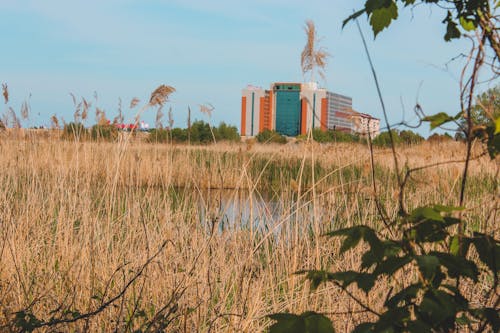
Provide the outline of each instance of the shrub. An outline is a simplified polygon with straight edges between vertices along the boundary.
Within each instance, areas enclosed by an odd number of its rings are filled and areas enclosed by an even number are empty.
[[[420,143],[425,140],[421,135],[410,130],[404,130],[400,132],[399,131],[399,136],[402,142],[409,145],[416,144]]]
[[[333,137],[331,133],[332,132],[323,131],[319,129],[315,129],[312,132],[313,141],[314,140],[321,143],[332,142]]]
[[[187,129],[175,128],[170,131],[170,133],[172,141],[177,142],[187,142],[188,140],[188,131]]]
[[[312,134],[313,140],[320,143],[339,142],[360,142],[360,137],[357,135],[340,131],[335,131],[331,130],[325,131],[318,129],[314,129]],[[306,140],[308,135],[300,135],[296,138],[300,140]]]
[[[428,137],[427,141],[437,143],[449,141],[454,139],[447,133],[441,134],[435,133]]]
[[[329,131],[330,135],[332,136],[333,142],[358,142],[360,141],[360,137],[356,135],[339,131]]]
[[[91,136],[92,140],[97,140],[112,141],[117,139],[118,135],[118,129],[114,126],[110,124],[105,124],[107,125],[96,125],[92,126],[91,131]]]
[[[75,140],[80,141],[78,140],[86,139],[88,136],[88,132],[84,125],[81,123],[70,122],[70,123],[65,124],[63,128],[62,138],[68,140]]]
[[[275,131],[267,130],[267,129],[260,133],[256,136],[256,140],[260,143],[278,143],[283,144],[287,143],[287,141],[286,137],[282,135]]]
[[[174,128],[172,130],[164,129],[153,129],[151,130],[147,140],[149,142],[156,142],[163,143],[171,141],[178,143],[186,142],[190,139],[191,143],[198,144],[205,144],[212,143],[215,137],[216,142],[222,140],[235,141],[241,141],[236,126],[229,126],[223,122],[217,127],[213,127],[211,130],[209,124],[202,121],[196,121],[191,125],[190,134],[188,129]]]
[[[155,128],[150,130],[147,138],[147,142],[163,143],[168,142],[170,138],[169,131],[165,129],[159,129]]]
[[[390,147],[391,143],[390,135],[389,131],[387,131],[380,133],[377,137],[373,139],[373,144],[377,146],[388,147]],[[398,144],[402,142],[402,140],[400,136],[399,135],[398,131],[394,130],[390,130],[393,136],[394,144]]]
[[[214,132],[216,135],[216,139],[218,140],[222,140],[238,142],[241,140],[240,136],[236,127],[235,126],[227,125],[226,123],[222,122],[221,122],[217,128],[214,128]]]
[[[213,138],[211,129],[209,124],[202,121],[196,121],[192,124],[191,129],[191,142],[194,143],[198,143],[205,144],[213,142]]]

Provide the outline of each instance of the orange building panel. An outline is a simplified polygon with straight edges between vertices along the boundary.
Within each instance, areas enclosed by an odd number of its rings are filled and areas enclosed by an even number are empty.
[[[304,97],[301,102],[301,111],[300,134],[304,135],[307,134],[307,101]]]
[[[242,100],[241,119],[241,136],[245,136],[246,134],[246,96],[242,96]]]
[[[265,96],[263,102],[263,106],[264,110],[263,115],[263,130],[267,129],[270,130],[272,129],[272,118],[270,106],[270,100],[269,96]]]
[[[273,117],[274,119],[273,112],[274,108],[273,103],[273,92],[271,89],[269,92],[268,101],[269,109],[268,107],[269,120],[268,125],[269,125],[268,129],[270,130],[274,130],[275,128],[274,129],[275,124],[273,122]]]
[[[263,97],[260,97],[259,116],[259,133],[260,133],[264,130],[265,126],[265,99],[267,98]]]
[[[327,130],[327,126],[328,108],[328,102],[327,98],[322,98],[321,103],[321,115],[320,119],[321,123],[321,129],[322,131],[326,131]]]

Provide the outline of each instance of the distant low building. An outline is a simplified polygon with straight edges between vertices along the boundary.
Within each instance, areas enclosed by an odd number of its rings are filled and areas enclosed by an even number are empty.
[[[353,115],[352,117],[354,126],[353,128],[353,132],[362,136],[366,136],[370,135],[370,137],[374,138],[380,134],[380,119],[372,117],[371,115],[363,113],[359,113],[353,110]]]
[[[241,113],[241,136],[252,137],[265,130],[275,130],[281,134],[289,136],[305,135],[310,129],[335,130],[350,133],[358,133],[362,135],[369,132],[374,137],[379,134],[379,120],[368,115],[352,111],[352,98],[327,91],[323,88],[319,88],[315,82],[305,83],[293,83],[279,82],[271,84],[270,89],[266,90],[260,87],[250,85],[242,90]]]

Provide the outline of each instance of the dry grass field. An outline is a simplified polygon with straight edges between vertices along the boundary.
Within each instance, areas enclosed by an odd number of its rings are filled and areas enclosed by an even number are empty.
[[[39,332],[108,332],[163,331],[176,332],[260,332],[270,325],[268,314],[286,310],[297,313],[312,309],[329,315],[339,332],[348,331],[368,316],[350,297],[334,286],[325,284],[312,293],[303,276],[293,273],[302,269],[346,270],[359,267],[360,257],[355,250],[339,257],[340,240],[327,238],[321,235],[335,228],[363,223],[382,229],[373,199],[370,153],[367,145],[292,143],[284,145],[234,144],[219,143],[210,147],[145,143],[138,139],[113,143],[63,141],[50,131],[43,135],[30,133],[0,133],[0,331],[16,330],[15,322],[42,324]],[[468,229],[498,234],[498,163],[485,156],[472,161],[466,198]],[[463,162],[444,164],[416,173],[407,186],[405,201],[409,208],[433,202],[457,206]],[[413,167],[464,159],[464,144],[449,142],[398,148],[400,167]],[[374,152],[376,182],[379,198],[389,213],[396,214],[398,192],[390,149],[376,148]],[[393,283],[404,283],[417,272],[408,269],[394,282],[378,281],[374,292],[368,296],[354,287],[349,290],[376,308],[382,306],[384,296]],[[227,221],[228,202],[236,202],[247,211]],[[477,302],[481,302],[481,290],[468,290]],[[270,203],[280,207],[271,214]]]

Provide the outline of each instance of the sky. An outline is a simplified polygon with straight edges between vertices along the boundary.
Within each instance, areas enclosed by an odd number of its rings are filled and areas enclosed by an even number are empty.
[[[305,80],[300,68],[300,54],[305,44],[304,22],[309,19],[315,22],[321,44],[330,54],[325,78],[319,84],[331,91],[353,97],[353,109],[379,118],[383,116],[374,82],[356,24],[349,24],[342,29],[342,21],[364,4],[364,0],[287,0],[258,0],[250,1],[228,0],[88,0],[84,1],[34,0],[0,0],[0,82],[8,84],[11,99],[8,105],[0,104],[0,115],[10,106],[19,112],[23,101],[29,99],[31,114],[24,126],[49,125],[52,114],[71,122],[75,108],[70,93],[85,98],[106,112],[111,119],[115,116],[121,98],[126,121],[132,122],[137,110],[128,109],[131,98],[139,98],[143,106],[155,88],[164,83],[176,88],[165,108],[164,114],[171,106],[175,127],[185,127],[188,105],[192,111],[192,119],[209,121],[216,125],[221,121],[240,127],[241,90],[249,84],[268,88],[272,82],[301,82]],[[443,11],[427,6],[401,10],[399,19],[374,39],[365,15],[359,21],[374,63],[390,122],[394,124],[403,120],[415,123],[413,108],[417,102],[428,115],[443,112],[456,114],[460,108],[458,100],[460,71],[464,63],[463,57],[454,58],[467,51],[470,46],[466,40],[444,43]],[[216,107],[211,118],[199,112],[199,105],[208,103]],[[155,109],[147,109],[140,117],[153,125],[156,113]],[[417,130],[424,135],[428,135],[428,125]],[[95,121],[93,114],[88,121],[89,125]]]

